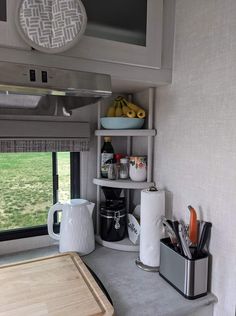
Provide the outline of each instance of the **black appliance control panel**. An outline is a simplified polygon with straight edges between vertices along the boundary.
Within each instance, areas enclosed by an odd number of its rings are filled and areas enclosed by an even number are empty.
[[[36,80],[36,73],[34,69],[30,69],[29,73],[30,77],[30,81],[33,82],[37,81]]]
[[[43,83],[47,83],[48,82],[48,78],[47,71],[42,71],[41,74],[41,78]]]
[[[48,72],[44,70],[29,69],[29,81],[31,82],[44,83],[48,83]]]

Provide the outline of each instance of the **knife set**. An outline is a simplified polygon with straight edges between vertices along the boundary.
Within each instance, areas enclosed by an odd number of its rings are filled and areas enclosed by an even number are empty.
[[[163,215],[162,219],[162,223],[169,237],[161,240],[160,251],[160,267],[159,271],[161,276],[173,286],[185,297],[189,299],[194,299],[203,296],[207,294],[208,268],[208,260],[209,256],[208,247],[210,236],[210,232],[212,225],[210,222],[197,221],[197,215],[195,209],[189,205],[190,217],[190,221],[189,226],[186,226],[183,221],[175,221],[167,220]]]

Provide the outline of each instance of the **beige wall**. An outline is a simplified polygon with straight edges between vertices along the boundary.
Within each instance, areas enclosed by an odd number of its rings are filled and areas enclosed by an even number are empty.
[[[155,143],[155,180],[169,191],[167,204],[168,212],[173,211],[174,216],[181,217],[187,221],[189,217],[186,205],[191,204],[197,209],[201,219],[211,221],[213,225],[210,249],[213,256],[212,283],[212,292],[217,295],[219,301],[215,307],[214,316],[235,316],[236,294],[236,239],[235,235],[236,209],[236,0],[177,0],[173,84],[159,89],[157,99],[158,106],[156,111],[155,124],[158,132]]]

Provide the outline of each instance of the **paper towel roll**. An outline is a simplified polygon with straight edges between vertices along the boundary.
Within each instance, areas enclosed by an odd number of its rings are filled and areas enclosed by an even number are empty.
[[[156,191],[142,190],[141,195],[141,214],[140,221],[141,225],[140,238],[140,259],[142,263],[148,266],[153,267],[159,267],[160,263],[160,249],[161,227],[161,217],[165,212],[165,191],[161,190]]]

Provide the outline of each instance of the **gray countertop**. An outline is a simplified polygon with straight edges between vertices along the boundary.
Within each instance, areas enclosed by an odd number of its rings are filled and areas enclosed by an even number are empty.
[[[135,260],[137,257],[137,253],[117,251],[103,247],[97,246],[96,250],[87,256],[82,257],[83,261],[93,270],[102,282],[107,290],[113,301],[115,311],[117,316],[147,316],[151,315],[166,316],[170,315],[181,316],[190,315],[202,308],[217,301],[216,297],[212,294],[208,294],[207,296],[191,301],[184,298],[156,273],[146,272],[136,267]],[[46,256],[58,253],[58,246],[43,248],[2,256],[0,256],[0,265],[6,264],[29,259]]]

